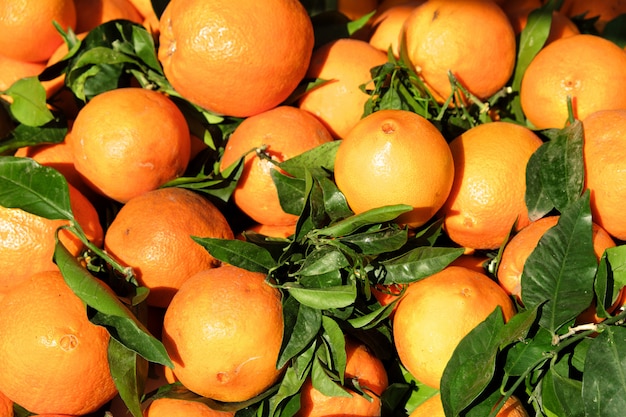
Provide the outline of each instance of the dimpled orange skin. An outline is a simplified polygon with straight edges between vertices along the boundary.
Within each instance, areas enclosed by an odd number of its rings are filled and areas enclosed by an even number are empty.
[[[173,102],[165,95],[155,91],[132,87],[112,90],[99,94],[88,102],[78,113],[71,132],[75,167],[87,184],[102,195],[122,203],[126,202],[136,196],[155,189],[183,174],[189,161],[191,144],[189,128],[183,114]]]
[[[529,64],[524,74],[520,88],[520,99],[522,108],[527,118],[536,129],[563,128],[568,120],[567,98],[571,96],[574,116],[581,120],[594,112],[601,110],[626,109],[626,54],[623,49],[612,42],[599,36],[587,34],[579,34],[557,40],[544,47]]]
[[[307,12],[298,0],[268,0],[261,2],[250,0],[171,0],[160,19],[160,43],[158,54],[166,76],[175,89],[185,98],[206,109],[219,114],[241,117],[247,117],[275,107],[285,100],[295,89],[306,73],[314,45],[313,25]]]
[[[455,167],[455,180],[449,197],[442,209],[444,220],[444,228],[451,239],[459,245],[470,249],[496,249],[503,243],[516,222],[518,230],[530,222],[525,201],[526,181],[526,166],[531,156],[542,144],[541,139],[528,128],[508,122],[493,122],[480,125],[470,129],[451,141],[450,146],[453,155]]]
[[[445,139],[433,124],[426,119],[412,112],[401,110],[382,110],[371,114],[360,121],[342,141],[338,149],[335,161],[335,181],[340,191],[344,194],[351,209],[356,213],[388,205],[405,204],[413,206],[413,210],[400,216],[396,221],[416,228],[430,220],[445,202],[452,186],[454,175],[454,169],[452,155]]]
[[[429,0],[414,10],[405,22],[405,33],[408,56],[417,73],[425,82],[439,102],[444,102],[452,92],[448,74],[448,70],[473,94],[482,100],[489,97],[505,86],[513,71],[516,59],[516,41],[514,32],[508,17],[495,2],[484,0],[465,0],[461,1]]]

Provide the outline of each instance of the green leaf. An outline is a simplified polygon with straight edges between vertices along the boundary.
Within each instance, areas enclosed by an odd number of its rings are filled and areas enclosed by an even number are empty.
[[[320,174],[322,176],[325,171],[332,172],[334,169],[335,156],[341,141],[336,140],[321,144],[294,157],[288,159],[278,164],[280,168],[294,177],[301,178],[305,177],[305,171],[309,171]]]
[[[382,261],[381,263],[385,270],[383,284],[403,283],[410,283],[427,277],[442,270],[458,257],[463,254],[464,248],[452,248],[423,246],[415,248],[396,257],[388,260]]]
[[[322,310],[327,309],[344,308],[354,303],[356,299],[357,294],[355,285],[345,285],[317,288],[307,288],[294,283],[286,283],[281,287],[286,290],[296,299],[302,304],[309,306],[309,307]]]
[[[339,384],[338,384],[334,378],[330,376],[325,364],[320,359],[320,350],[324,350],[325,346],[321,345],[313,361],[311,371],[311,380],[313,387],[326,396],[337,397],[349,397],[353,395],[348,392]]]
[[[513,344],[511,348],[507,350],[506,359],[504,366],[504,371],[507,376],[520,376],[528,374],[532,370],[540,366],[549,360],[549,353],[555,349],[552,343],[552,334],[548,331],[544,329],[540,329],[532,338],[522,340],[518,343]]]
[[[41,126],[29,126],[25,124],[18,124],[4,139],[0,140],[0,154],[7,153],[22,147],[43,144],[61,143],[65,139],[68,129],[66,121],[59,119],[55,119],[50,122]]]
[[[130,311],[109,288],[90,274],[68,251],[62,244],[57,243],[54,255],[54,259],[62,273],[67,284],[79,298],[89,306],[97,311],[91,318],[94,323],[108,327],[112,337],[114,337],[129,349],[137,353],[149,361],[172,367],[173,365],[162,343],[148,332],[145,327]]]
[[[309,307],[298,302],[292,297],[288,297],[284,302],[283,309],[285,333],[280,355],[276,366],[280,368],[287,364],[290,360],[307,348],[318,334],[322,325],[322,315],[320,310]]]
[[[626,409],[626,327],[609,326],[592,341],[587,354],[583,373],[582,390],[586,416],[618,417],[623,416]]]
[[[496,365],[496,357],[499,351],[500,340],[499,335],[504,325],[504,321],[501,307],[498,306],[489,316],[466,335],[459,343],[443,372],[440,391],[444,409],[446,415],[459,415],[461,411],[468,407],[485,389],[494,377]]]
[[[30,126],[42,126],[52,121],[54,116],[47,106],[45,89],[36,76],[19,79],[4,92],[13,99],[10,108],[13,117],[21,123]]]
[[[223,262],[234,265],[252,272],[261,272],[266,273],[277,265],[270,252],[264,248],[249,242],[236,239],[226,239],[192,236],[193,240],[202,246],[215,258]]]
[[[49,219],[56,219],[73,220],[74,216],[71,209],[68,185],[62,174],[52,168],[43,166],[29,158],[21,158],[3,155],[0,159],[0,205],[7,208],[18,208],[41,217]]]
[[[141,400],[144,389],[143,383],[141,383],[147,375],[148,367],[147,362],[140,357],[133,351],[128,349],[114,338],[110,338],[108,349],[108,359],[111,373],[119,394],[125,405],[131,413],[133,417],[142,417]]]
[[[336,321],[325,315],[322,318],[322,325],[323,331],[322,336],[325,342],[331,358],[330,364],[332,369],[337,375],[341,384],[344,385],[344,377],[347,361],[345,342],[345,335],[343,331]]]
[[[132,26],[132,38],[133,48],[137,55],[149,68],[162,74],[162,68],[157,57],[156,49],[152,35],[142,26]]]
[[[542,153],[541,168],[541,182],[547,194],[558,211],[562,212],[570,204],[577,200],[582,195],[584,181],[583,146],[583,133],[581,121],[576,121],[560,131],[549,141],[543,145],[547,149]]]
[[[337,222],[330,226],[312,231],[311,234],[315,236],[320,236],[339,237],[347,235],[365,226],[395,220],[399,215],[413,210],[412,206],[400,204],[394,205],[386,206],[369,210],[352,216]]]
[[[351,210],[344,195],[337,187],[334,181],[328,178],[323,177],[316,180],[322,193],[324,211],[330,220],[331,223],[350,216],[354,214]]]
[[[552,365],[543,376],[541,380],[541,395],[542,405],[544,412],[548,411],[556,416],[581,417],[585,416],[582,394],[582,382],[560,374]]]
[[[609,40],[618,45],[622,49],[626,47],[626,14],[622,14],[607,22],[602,33],[602,37]]]
[[[598,263],[593,249],[592,234],[592,221],[589,203],[589,195],[587,191],[584,196],[567,208],[561,215],[557,224],[544,233],[537,246],[526,260],[521,277],[521,292],[523,304],[530,309],[543,304],[539,324],[554,333],[588,307],[593,300],[593,285]]]
[[[499,335],[500,347],[501,350],[508,346],[517,342],[523,340],[527,337],[528,333],[536,321],[538,312],[537,308],[520,311],[512,317],[511,317],[501,330]]]
[[[270,169],[270,175],[276,187],[278,194],[281,207],[285,212],[296,215],[300,215],[303,209],[305,200],[307,196],[306,181],[300,178],[295,178],[284,174],[276,169]]]
[[[325,246],[318,247],[318,248],[307,255],[301,267],[298,271],[297,274],[301,276],[307,276],[322,275],[330,272],[339,270],[349,265],[348,261],[342,252],[333,246]]]
[[[529,215],[529,219],[533,221],[543,217],[555,208],[547,190],[542,181],[543,157],[547,150],[547,143],[543,143],[531,156],[526,167],[526,183],[525,202]]]
[[[353,234],[338,238],[338,241],[353,248],[358,252],[364,255],[376,255],[387,252],[392,252],[400,249],[408,241],[408,229],[396,227],[383,227],[382,229],[374,230],[370,230],[360,233]]]

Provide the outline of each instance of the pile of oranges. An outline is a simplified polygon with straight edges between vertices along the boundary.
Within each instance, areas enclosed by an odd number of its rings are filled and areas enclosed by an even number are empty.
[[[626,241],[626,223],[620,209],[626,195],[626,51],[604,32],[612,20],[626,12],[626,2],[566,0],[551,12],[550,30],[542,39],[526,37],[525,27],[534,12],[554,3],[537,0],[346,0],[333,2],[333,9],[299,0],[169,0],[4,0],[0,6],[0,150],[0,179],[16,161],[28,160],[60,173],[65,181],[73,219],[45,218],[32,208],[40,202],[25,198],[0,208],[0,416],[232,416],[269,398],[288,377],[303,380],[287,406],[263,403],[295,416],[444,416],[440,385],[447,364],[461,340],[499,306],[506,323],[523,307],[522,274],[525,261],[560,216],[552,212],[538,214],[527,206],[527,164],[546,141],[545,131],[562,129],[580,120],[584,134],[584,191],[589,191],[595,253],[599,261],[605,251]],[[222,260],[231,245],[218,253],[202,247],[196,238],[229,241],[293,242],[302,228],[306,212],[278,192],[276,176],[292,176],[280,164],[334,143],[331,180],[340,193],[329,205],[350,207],[343,218],[398,204],[409,207],[393,221],[411,237],[438,226],[446,246],[464,253],[437,272],[413,282],[388,285],[367,281],[365,293],[386,310],[392,352],[380,356],[379,348],[345,330],[341,338],[323,342],[346,349],[336,357],[330,347],[311,369],[280,363],[291,325],[308,326],[305,310],[297,319],[284,313],[285,289],[263,271],[238,267]],[[166,366],[139,359],[127,372],[137,374],[137,393],[124,388],[119,373],[111,372],[114,346],[125,338],[96,321],[99,316],[68,283],[58,259],[58,240],[108,295],[121,301],[167,355]],[[129,71],[124,83],[93,91],[88,71],[80,82],[59,70],[94,30],[111,21],[129,25],[152,41],[133,46],[154,57],[160,70]],[[40,136],[21,144],[18,81],[39,76],[45,107],[66,130],[61,141]],[[384,400],[398,380],[398,367],[419,384],[419,399],[391,407]],[[389,92],[390,79],[375,80],[376,69],[400,64],[411,72],[416,90]],[[507,399],[497,416],[529,416],[532,408],[516,394]],[[317,363],[342,363],[341,391],[328,387]],[[454,109],[469,112],[450,130],[451,120],[400,103],[423,102],[441,116]],[[112,78],[122,57],[95,47],[89,60],[112,60],[107,68]],[[225,199],[203,191],[201,179],[227,182]],[[578,323],[600,322],[593,304],[576,319]],[[525,63],[521,44],[536,48],[536,54]],[[624,293],[611,301],[610,312],[620,312]],[[328,335],[333,324],[319,317]],[[378,98],[386,103],[379,109],[370,106]],[[300,356],[311,354],[302,343]],[[255,257],[245,252],[227,256]],[[468,111],[479,107],[478,118]]]

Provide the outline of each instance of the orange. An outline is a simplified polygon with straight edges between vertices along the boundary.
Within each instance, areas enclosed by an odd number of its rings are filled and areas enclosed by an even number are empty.
[[[416,407],[408,417],[445,417],[443,406],[440,394],[436,394]],[[496,417],[528,417],[529,415],[520,400],[516,396],[512,396],[507,399],[504,405],[496,415]]]
[[[190,157],[190,138],[189,129],[184,116],[177,106],[166,96],[158,92],[139,88],[121,88],[102,93],[93,98],[79,111],[72,128],[72,144],[75,166],[87,184],[99,193],[116,201],[124,203],[134,197],[159,187],[165,183],[176,178],[184,173]]]
[[[45,62],[59,45],[63,42],[63,38],[52,23],[57,22],[63,30],[74,27],[76,22],[76,8],[73,0],[5,0],[0,3],[0,50],[6,56],[19,60],[37,62]]]
[[[219,411],[208,406],[208,405],[198,401],[167,398],[159,398],[152,401],[148,407],[143,412],[143,417],[230,417],[234,416],[234,412]]]
[[[152,5],[152,0],[129,0],[141,15],[143,18],[143,25],[147,30],[158,38],[159,30],[159,19]]]
[[[88,32],[101,24],[114,20],[121,19],[128,20],[135,23],[142,24],[144,20],[142,16],[129,0],[74,0],[76,6],[77,18],[77,22],[74,31],[78,33]]]
[[[233,239],[233,234],[226,219],[216,206],[203,196],[187,189],[177,188],[164,188],[149,192],[128,201],[120,210],[111,223],[105,235],[105,248],[109,254],[126,266],[132,267],[140,284],[151,290],[146,303],[152,306],[166,307],[177,290],[189,277],[202,270],[218,266],[219,262],[200,245],[192,240],[191,236]]]
[[[559,216],[555,215],[542,218],[534,221],[519,231],[505,246],[498,268],[497,275],[498,281],[503,288],[511,295],[515,297],[521,302],[521,277],[525,263],[528,257],[535,248],[546,231],[557,224]],[[610,235],[594,222],[593,227],[593,243],[596,256],[599,259],[606,249],[616,245]]]
[[[295,224],[281,226],[279,225],[269,225],[257,223],[245,229],[243,233],[251,232],[263,235],[272,238],[287,238],[291,236],[295,233]]]
[[[390,7],[374,16],[372,20],[372,32],[369,38],[369,44],[386,53],[390,47],[395,57],[399,57],[399,45],[405,21],[415,8],[424,2],[423,0],[417,1],[409,1]]]
[[[626,127],[626,110],[609,110],[595,112],[583,119],[584,141],[583,152],[585,171],[585,188],[590,190],[590,203],[593,220],[615,238],[621,240],[626,240],[626,224],[621,207],[626,196],[626,143],[626,138],[624,134]]]
[[[452,262],[451,261],[450,265],[461,266],[477,271],[477,272],[486,273],[486,264],[489,262],[490,258],[484,255],[472,254],[463,254]]]
[[[239,117],[247,117],[273,108],[288,98],[302,80],[308,67],[314,43],[313,25],[307,11],[298,0],[269,0],[262,2],[251,0],[171,0],[160,19],[160,42],[158,54],[166,76],[172,85],[182,96],[200,106],[215,113]]]
[[[528,212],[525,202],[526,180],[526,166],[531,156],[542,143],[541,139],[527,127],[507,122],[493,122],[476,126],[461,134],[450,142],[450,148],[454,159],[455,177],[450,195],[442,210],[444,218],[444,228],[451,240],[463,247],[474,249],[497,249],[501,246],[516,223],[518,229],[529,223]]]
[[[348,384],[352,380],[358,384],[370,398],[365,397],[352,389],[346,387],[347,392],[352,396],[345,396],[329,397],[314,388],[310,378],[306,380],[300,391],[300,409],[295,417],[355,416],[372,417],[380,416],[382,407],[380,397],[388,385],[388,378],[386,370],[381,360],[372,353],[366,345],[348,336],[346,342],[346,351],[347,359],[345,373],[345,380]]]
[[[0,416],[3,417],[13,417],[14,415],[13,405],[13,401],[11,400],[5,395],[1,392],[0,393]]]
[[[44,70],[46,66],[45,62],[32,62],[11,58],[5,55],[0,54],[0,93],[6,90],[12,85],[21,78],[37,76]],[[11,100],[11,98],[3,95],[4,99]]]
[[[567,97],[571,97],[575,118],[582,119],[597,110],[626,109],[626,73],[623,69],[626,65],[626,54],[623,49],[612,42],[598,36],[587,34],[580,34],[556,40],[543,48],[530,63],[523,76],[520,89],[520,98],[522,109],[529,122],[538,129],[555,128],[563,128],[568,120]]]
[[[622,14],[626,13],[626,1],[622,0],[596,0],[592,1],[584,0],[564,0],[561,6],[560,11],[571,17],[584,16],[585,19],[597,18],[594,26],[599,32],[603,32],[605,27],[608,22]]]
[[[299,107],[312,113],[323,122],[335,138],[343,138],[362,117],[369,95],[360,89],[361,84],[373,89],[371,68],[384,64],[387,60],[387,55],[364,40],[343,38],[325,44],[314,51],[306,78],[327,80],[326,83],[308,92],[301,97],[298,103]]]
[[[53,257],[55,245],[55,234],[58,228],[68,224],[67,220],[50,220],[40,217],[17,208],[5,208],[0,206],[0,293],[4,293],[21,282],[28,279],[32,274],[44,271],[56,270],[57,266],[53,262]],[[103,232],[96,209],[88,199],[70,184],[69,188],[71,208],[78,223],[92,243],[98,246],[102,244]],[[84,247],[81,241],[67,230],[60,230],[59,239],[73,255],[78,256]]]
[[[511,318],[515,313],[513,302],[502,288],[485,274],[464,267],[448,266],[439,272],[409,285],[403,297],[398,304],[393,319],[393,337],[398,356],[402,364],[416,379],[429,386],[438,389],[443,372],[456,347],[461,340],[500,305],[505,321]]]
[[[509,19],[499,6],[492,1],[476,0],[449,1],[444,0],[429,0],[414,10],[405,23],[405,35],[408,56],[417,73],[424,81],[438,101],[444,102],[452,93],[448,72],[452,73],[463,86],[480,99],[486,99],[505,86],[513,72],[516,59],[516,38]]]
[[[265,274],[246,270],[230,265],[225,265],[218,268],[207,269],[198,273],[185,282],[174,297],[165,314],[163,332],[163,343],[174,364],[174,374],[184,386],[200,395],[223,402],[236,402],[248,400],[260,394],[277,382],[282,372],[276,367],[283,335],[282,297],[280,291],[267,282]]]
[[[378,5],[378,0],[337,0],[336,2],[338,11],[343,14],[351,20],[355,20],[360,18],[371,12],[375,11]]]
[[[580,34],[579,28],[570,18],[560,11],[554,11],[552,14],[552,19],[549,33],[544,45],[546,45],[558,39],[578,34]],[[504,3],[503,7],[509,18],[516,34],[520,34],[525,27],[530,13],[541,6],[541,2],[537,0],[535,1],[527,2],[525,7],[514,8],[512,5],[510,9],[506,8],[508,3]]]
[[[10,399],[33,413],[82,415],[95,411],[115,396],[117,391],[109,369],[107,353],[110,335],[105,328],[90,323],[85,305],[67,285],[59,271],[48,271],[32,275],[5,295],[3,299],[3,312],[0,316],[0,354],[4,359],[4,368],[0,376],[0,390]]]
[[[396,204],[406,204],[412,206],[413,210],[400,216],[396,221],[414,227],[421,226],[431,219],[446,201],[453,183],[454,169],[452,154],[444,137],[430,121],[415,113],[403,110],[382,110],[373,113],[361,120],[340,143],[336,156],[334,172],[336,185],[345,196],[350,207],[357,214],[373,208]]]
[[[258,223],[273,225],[286,225],[295,224],[298,218],[296,215],[285,213],[281,207],[275,184],[270,174],[276,164],[296,156],[319,145],[332,141],[332,136],[320,121],[306,111],[291,106],[279,106],[246,119],[239,125],[228,139],[219,167],[223,170],[245,155],[245,159],[243,171],[232,196],[234,203],[246,214]],[[266,147],[264,151],[272,161],[260,157],[254,152],[249,151]]]

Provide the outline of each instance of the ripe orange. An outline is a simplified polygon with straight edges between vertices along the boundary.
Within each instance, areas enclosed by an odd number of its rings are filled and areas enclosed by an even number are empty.
[[[0,3],[0,51],[6,56],[19,60],[37,62],[45,62],[59,45],[64,41],[53,24],[56,21],[64,31],[76,24],[76,8],[73,0],[5,0]]]
[[[345,196],[350,207],[356,214],[370,209],[395,204],[407,204],[413,206],[413,210],[400,216],[398,222],[414,227],[421,226],[431,219],[444,203],[452,186],[454,175],[453,158],[446,140],[432,123],[418,114],[402,110],[382,110],[371,114],[360,121],[341,142],[336,155],[334,173],[337,186]]]
[[[597,0],[593,1],[581,0],[564,0],[561,6],[560,11],[571,17],[582,16],[587,19],[598,18],[594,24],[595,28],[601,33],[603,32],[605,27],[608,22],[622,14],[626,13],[626,1],[622,0]]]
[[[372,19],[372,32],[368,40],[371,45],[385,52],[391,47],[393,53],[397,58],[399,55],[399,46],[404,24],[408,17],[417,6],[425,2],[422,0],[417,1],[408,1],[388,8],[382,12],[375,15]]]
[[[187,99],[212,112],[239,117],[247,117],[270,109],[282,103],[295,89],[302,80],[308,66],[314,43],[313,25],[306,10],[298,0],[269,0],[262,2],[250,0],[171,0],[160,19],[160,43],[158,54],[166,76],[175,89]]]
[[[593,220],[615,238],[621,240],[626,240],[626,224],[621,207],[626,196],[626,138],[624,134],[626,127],[626,110],[608,110],[593,113],[583,119],[584,139],[583,151],[585,170],[585,188],[590,190],[590,202]]]
[[[295,233],[295,224],[281,226],[275,225],[268,225],[258,223],[260,224],[255,224],[247,228],[243,233],[252,232],[260,234],[268,237],[279,238],[287,238]]]
[[[525,27],[530,13],[542,5],[540,0],[532,0],[529,2],[516,2],[520,6],[508,6],[508,2],[503,4],[503,9],[509,18],[516,34],[520,34]],[[567,15],[557,10],[552,13],[552,19],[549,33],[544,45],[546,45],[557,39],[575,35],[581,33],[578,27]]]
[[[436,394],[416,407],[408,417],[445,417],[443,406],[440,394]],[[507,399],[504,405],[496,415],[496,417],[528,417],[529,415],[520,400],[516,396],[512,396]]]
[[[165,314],[163,332],[163,343],[174,364],[174,374],[184,386],[200,395],[219,401],[230,402],[246,401],[260,394],[277,382],[282,370],[276,367],[283,336],[282,300],[280,291],[267,282],[265,274],[249,271],[230,265],[200,271],[184,283],[174,297]]]
[[[219,262],[200,245],[192,240],[191,236],[233,239],[233,233],[226,219],[216,206],[203,196],[187,189],[177,188],[164,188],[149,192],[128,201],[120,210],[111,223],[105,235],[105,248],[108,253],[123,264],[133,268],[140,284],[150,289],[147,303],[152,306],[166,307],[177,290],[189,277],[202,270],[218,266]]]
[[[504,320],[509,320],[516,312],[512,301],[503,289],[486,275],[464,267],[449,266],[441,271],[424,279],[410,284],[397,306],[393,320],[393,337],[398,356],[402,364],[416,379],[433,388],[439,388],[441,376],[454,350],[460,341],[464,337],[499,306],[502,308]]]
[[[310,378],[306,380],[300,391],[300,409],[295,417],[355,416],[372,417],[380,416],[382,406],[380,397],[388,385],[388,376],[382,361],[371,352],[366,345],[347,336],[346,341],[346,350],[347,360],[345,372],[346,383],[352,380],[358,384],[370,398],[366,398],[352,389],[346,388],[351,395],[350,397],[329,397],[314,388]]]
[[[337,0],[337,10],[343,14],[351,20],[355,20],[362,17],[367,14],[375,11],[378,5],[378,0]]]
[[[93,98],[79,111],[71,131],[75,166],[87,184],[100,194],[123,203],[138,195],[157,188],[169,181],[183,174],[188,164],[190,153],[190,134],[184,115],[168,97],[158,92],[139,88],[121,88],[102,93]]]
[[[32,62],[11,58],[5,55],[0,54],[0,91],[5,91],[18,80],[25,77],[30,77],[39,75],[44,70],[46,66],[45,62]],[[9,96],[1,96],[7,100],[11,100]]]
[[[64,220],[49,220],[29,213],[17,208],[5,208],[0,206],[0,293],[6,292],[35,273],[58,269],[53,260],[55,241],[55,234],[58,228],[69,223]],[[88,199],[74,187],[69,186],[71,208],[78,223],[92,243],[98,246],[102,244],[103,232],[96,209]],[[60,230],[59,239],[73,255],[78,256],[84,247],[81,241],[67,230]]]
[[[152,401],[148,407],[143,411],[143,417],[230,417],[234,416],[234,412],[230,412],[217,410],[210,407],[206,404],[198,401],[178,399],[168,398],[159,398]]]
[[[0,354],[4,359],[4,369],[0,376],[0,390],[13,401],[30,411],[36,413],[83,415],[95,411],[116,395],[117,391],[110,373],[107,354],[110,333],[104,328],[93,324],[89,321],[85,305],[67,285],[59,271],[48,271],[32,275],[5,295],[3,299],[3,312],[0,316]]]
[[[363,40],[342,38],[323,45],[314,51],[307,74],[307,78],[327,80],[326,83],[308,92],[301,97],[298,103],[299,107],[310,112],[323,122],[335,138],[343,138],[362,117],[369,95],[360,89],[361,84],[373,89],[371,68],[384,64],[387,60],[386,54]]]
[[[529,64],[522,79],[520,90],[521,106],[529,122],[539,129],[564,127],[568,119],[567,96],[571,97],[575,118],[582,119],[595,111],[614,109],[626,109],[626,71],[622,71],[626,64],[626,54],[623,49],[610,41],[598,36],[587,34],[580,34],[557,40],[544,47]]]
[[[534,221],[523,228],[516,234],[511,239],[505,246],[498,268],[497,275],[498,281],[507,293],[515,297],[521,302],[521,277],[526,260],[531,253],[536,247],[539,241],[545,232],[557,224],[559,216],[555,215],[542,218]],[[593,241],[596,257],[599,259],[607,248],[615,246],[616,244],[608,233],[594,222],[593,227]]]
[[[444,228],[451,240],[464,247],[474,249],[495,249],[502,245],[516,222],[518,229],[529,223],[527,208],[525,202],[526,180],[525,174],[527,163],[533,153],[542,143],[541,139],[527,127],[507,122],[493,122],[476,126],[463,133],[450,142],[455,168],[455,178],[450,195],[442,210],[444,218]]]
[[[77,22],[74,31],[78,33],[88,32],[100,24],[114,20],[121,19],[128,20],[137,23],[142,24],[144,20],[143,16],[137,10],[128,0],[73,0],[76,6]]]
[[[491,259],[485,255],[471,254],[463,254],[450,263],[450,265],[461,266],[477,271],[477,272],[486,273],[485,264]]]
[[[321,122],[308,112],[292,106],[280,106],[245,119],[229,137],[219,167],[224,170],[239,158],[245,155],[245,159],[243,171],[232,196],[234,203],[246,214],[258,223],[273,225],[286,225],[295,224],[298,217],[282,210],[275,185],[270,173],[276,167],[273,163],[279,163],[296,156],[319,145],[333,140],[331,135]],[[261,158],[254,152],[248,152],[266,146],[265,152],[274,162]]]
[[[1,392],[0,393],[0,416],[3,417],[13,417],[14,415],[13,405],[13,401],[11,400],[5,395]]]
[[[486,99],[505,86],[513,72],[516,59],[516,38],[509,19],[499,6],[492,1],[478,0],[449,1],[444,0],[429,0],[414,10],[405,23],[405,35],[408,56],[417,73],[424,81],[438,101],[444,102],[452,92],[448,72],[452,72],[459,82],[480,99]]]

